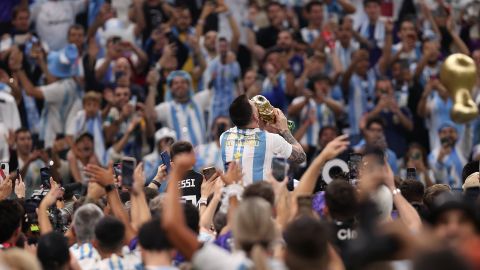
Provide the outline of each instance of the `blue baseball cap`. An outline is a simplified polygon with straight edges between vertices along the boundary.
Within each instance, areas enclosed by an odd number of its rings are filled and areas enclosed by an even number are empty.
[[[76,45],[70,44],[61,50],[49,53],[47,59],[49,72],[54,76],[58,78],[66,78],[74,76],[77,74],[78,70],[76,66],[76,62],[78,57],[78,51]]]
[[[458,131],[457,127],[455,123],[451,121],[447,121],[443,123],[439,126],[439,127],[437,131],[439,132],[446,128],[453,128],[457,131]]]

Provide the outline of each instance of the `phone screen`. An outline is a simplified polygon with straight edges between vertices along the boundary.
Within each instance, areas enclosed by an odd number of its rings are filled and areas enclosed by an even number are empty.
[[[128,158],[129,159],[126,158],[122,160],[121,169],[122,181],[122,185],[124,186],[131,187],[133,184],[133,173],[135,168],[136,162],[134,159]]]
[[[9,174],[9,164],[5,162],[2,162],[0,166],[0,174],[3,179],[5,179]]]
[[[414,168],[407,168],[407,172],[406,179],[409,180],[416,180],[417,178],[416,169]]]
[[[209,180],[216,172],[216,171],[215,167],[207,167],[209,168],[204,168],[202,171],[203,176],[204,174],[205,180]]]
[[[170,164],[171,162],[170,157],[167,151],[165,151],[160,154],[161,156],[162,162],[164,166],[165,164],[167,173],[170,173],[171,168],[171,164]]]
[[[45,168],[41,168],[40,171],[41,182],[43,189],[50,189],[50,169],[47,167],[43,167]]]
[[[272,160],[272,174],[275,179],[280,182],[282,182],[287,175],[288,169],[288,164],[286,159],[284,158],[274,157]]]
[[[118,163],[114,163],[113,166],[115,177],[117,177],[121,175],[122,173],[122,169],[121,169],[122,164],[117,162]]]
[[[349,159],[348,163],[349,171],[349,179],[358,179],[358,171],[362,156],[360,154],[356,153],[351,153]]]

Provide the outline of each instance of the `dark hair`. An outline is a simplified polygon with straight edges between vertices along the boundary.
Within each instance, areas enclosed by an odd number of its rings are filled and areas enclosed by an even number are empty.
[[[90,133],[86,132],[82,134],[75,140],[75,144],[79,143],[81,141],[86,138],[92,141],[92,142],[94,141],[94,137]]]
[[[22,127],[18,128],[15,132],[15,135],[17,135],[21,133],[28,133],[26,132],[30,133],[30,130],[29,129],[24,127]]]
[[[20,227],[23,214],[23,209],[20,204],[16,201],[7,199],[7,200],[0,201],[0,243],[5,242],[11,238],[16,230]]]
[[[424,193],[423,200],[424,204],[430,209],[432,209],[434,205],[434,201],[436,197],[445,192],[450,192],[451,190],[450,186],[449,186],[445,184],[434,184],[426,189]]]
[[[370,3],[378,3],[376,4],[381,5],[381,0],[364,0],[363,3],[364,7],[365,6]]]
[[[115,252],[122,248],[125,235],[125,227],[123,223],[119,220],[113,217],[108,216],[103,218],[99,221],[95,227],[95,237],[99,244],[99,249],[106,252]]]
[[[326,266],[328,259],[328,247],[327,243],[328,237],[326,228],[319,220],[306,216],[302,216],[295,220],[288,225],[283,234],[286,245],[287,252],[285,262],[288,268],[293,270],[300,269],[320,269]]]
[[[66,33],[70,34],[71,30],[81,30],[85,31],[84,27],[82,25],[78,24],[74,24],[72,25],[68,28],[68,32]]]
[[[314,91],[315,89],[315,83],[322,81],[324,81],[328,83],[328,85],[331,85],[331,81],[329,77],[326,74],[322,73],[317,73],[313,75],[309,78],[308,86],[310,90]]]
[[[467,163],[464,167],[462,171],[462,182],[464,183],[468,177],[469,176],[474,173],[479,171],[479,166],[480,161],[474,161]]]
[[[321,137],[325,131],[326,132],[328,130],[333,130],[338,136],[339,132],[339,131],[337,127],[335,126],[325,126],[321,128],[319,132],[319,137]]]
[[[158,190],[152,188],[146,187],[144,189],[145,196],[147,200],[147,204],[148,203],[153,199],[160,194],[158,191]]]
[[[408,179],[403,181],[402,181],[399,187],[399,190],[400,188],[402,194],[408,202],[412,203],[413,202],[422,202],[423,200],[424,193],[425,189],[423,184],[416,180]]]
[[[247,186],[245,189],[243,193],[243,197],[244,199],[248,198],[257,197],[264,199],[269,203],[270,203],[272,207],[275,205],[275,195],[272,186],[268,183],[264,181],[260,181],[262,182],[257,182]]]
[[[197,234],[199,233],[199,222],[200,220],[198,208],[191,203],[187,202],[183,204],[183,208],[186,221],[187,225],[191,230]]]
[[[385,151],[382,149],[378,147],[374,146],[367,146],[364,151],[362,159],[363,158],[367,156],[375,156],[378,160],[379,164],[383,164],[384,163],[385,155]]]
[[[186,141],[178,141],[171,145],[170,154],[172,160],[173,160],[175,156],[181,153],[189,153],[193,151],[193,147],[191,143]]]
[[[318,6],[323,7],[323,3],[319,1],[311,1],[306,5],[305,6],[305,11],[309,14],[314,6]]]
[[[284,5],[279,2],[275,1],[269,1],[268,4],[265,5],[265,10],[269,11],[267,10],[272,6],[277,6],[283,9],[284,7]]]
[[[12,11],[12,19],[15,19],[18,15],[19,13],[24,12],[28,12],[26,13],[30,14],[30,9],[29,11],[28,7],[22,5],[18,5],[14,7]]]
[[[253,111],[249,101],[246,95],[240,95],[232,102],[229,108],[229,113],[232,123],[236,126],[241,128],[246,126],[251,122],[253,114]]]
[[[381,125],[384,130],[385,128],[385,122],[382,118],[378,117],[370,117],[369,119],[368,117],[365,127],[366,129],[370,129],[371,125],[376,123],[377,124]]]
[[[357,198],[355,190],[351,184],[343,180],[334,180],[326,187],[325,194],[325,201],[329,211],[331,218],[341,221],[345,221],[353,218],[357,211]]]
[[[43,269],[55,270],[58,269],[63,269],[64,266],[69,263],[70,257],[68,242],[66,238],[63,234],[59,232],[54,231],[41,236],[38,242],[37,252],[37,256],[42,265]]]
[[[173,248],[165,232],[162,227],[160,218],[154,218],[140,227],[138,234],[138,239],[139,243],[143,249],[150,251],[163,251],[168,250]]]

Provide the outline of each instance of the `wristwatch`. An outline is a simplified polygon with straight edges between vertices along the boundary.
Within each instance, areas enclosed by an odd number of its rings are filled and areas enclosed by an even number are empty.
[[[106,192],[107,193],[108,193],[114,190],[115,189],[115,185],[113,184],[109,184],[104,187]]]

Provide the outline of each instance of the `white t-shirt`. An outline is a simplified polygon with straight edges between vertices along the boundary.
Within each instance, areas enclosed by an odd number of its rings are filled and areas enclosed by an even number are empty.
[[[172,129],[177,133],[178,140],[189,141],[194,146],[202,144],[206,141],[206,135],[207,130],[205,120],[205,113],[210,106],[211,96],[211,91],[205,90],[194,95],[191,99],[191,101],[185,104],[181,104],[173,100],[161,103],[155,107],[158,122],[162,123],[162,125]]]
[[[45,147],[51,147],[56,137],[57,133],[65,133],[66,122],[71,111],[81,109],[81,91],[74,80],[70,78],[71,79],[65,79],[40,87],[43,94],[45,103],[40,122],[40,139],[45,140]]]
[[[224,163],[234,161],[238,161],[242,167],[243,175],[244,173],[243,184],[246,186],[252,183],[266,179],[267,173],[271,171],[271,164],[273,157],[277,157],[289,158],[292,152],[292,145],[287,142],[284,138],[277,134],[270,133],[259,129],[239,129],[235,127],[223,133],[220,138],[222,159]]]
[[[14,131],[21,127],[21,122],[19,113],[17,105],[15,100],[13,96],[7,92],[1,91],[0,94],[0,122],[4,124],[7,129]]]
[[[91,270],[136,270],[141,261],[140,256],[132,252],[125,254],[121,257],[114,254],[111,257],[98,261],[93,268],[88,269]]]
[[[55,51],[64,48],[67,44],[67,40],[68,28],[75,23],[75,16],[86,8],[86,0],[77,0],[73,1],[49,1],[32,6],[32,19],[35,23],[36,31],[42,41],[46,42],[51,50]]]

